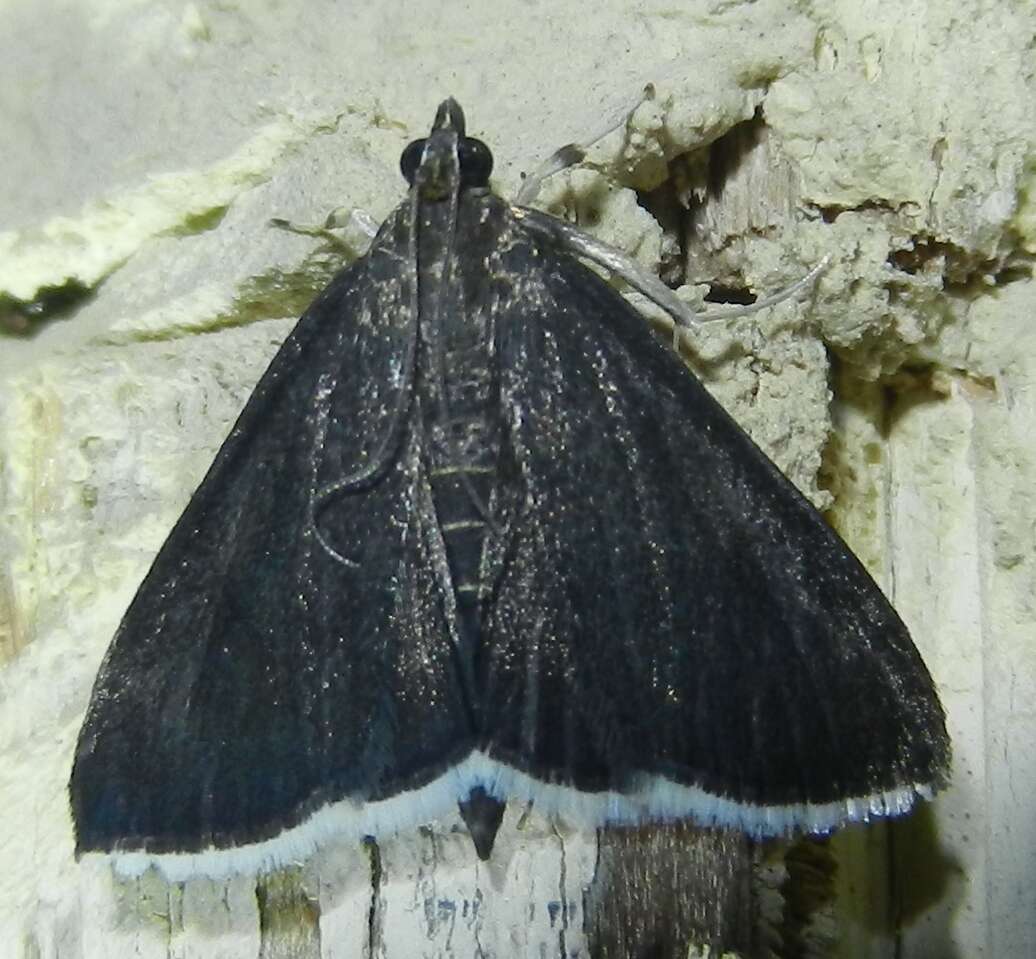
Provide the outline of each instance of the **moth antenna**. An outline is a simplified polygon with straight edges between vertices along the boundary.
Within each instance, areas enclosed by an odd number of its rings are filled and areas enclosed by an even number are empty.
[[[567,223],[533,209],[514,207],[513,212],[525,225],[575,254],[600,266],[610,273],[619,277],[662,309],[672,318],[674,325],[674,347],[678,345],[682,329],[693,327],[703,322],[741,318],[789,299],[812,284],[830,263],[833,255],[828,254],[803,277],[779,292],[750,305],[733,307],[722,307],[706,312],[693,310],[663,282],[622,251],[587,234]]]
[[[696,315],[696,322],[705,322],[723,319],[735,319],[750,315],[790,299],[800,292],[813,284],[832,261],[833,255],[829,252],[805,275],[784,289],[750,304],[735,306],[721,306]]]

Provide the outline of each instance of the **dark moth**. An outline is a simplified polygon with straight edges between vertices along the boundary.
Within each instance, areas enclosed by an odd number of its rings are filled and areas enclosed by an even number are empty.
[[[108,852],[130,873],[154,862],[170,877],[259,869],[302,856],[330,837],[378,836],[434,819],[460,804],[482,856],[491,851],[503,799],[522,799],[583,826],[684,818],[762,836],[827,831],[849,821],[904,812],[945,778],[950,749],[934,685],[901,620],[849,549],[624,300],[567,250],[546,216],[511,206],[488,191],[491,153],[464,132],[463,112],[452,99],[440,106],[430,137],[409,145],[401,160],[411,191],[377,234],[368,253],[339,274],[305,313],[276,356],[141,585],[102,664],[80,736],[70,786],[79,853]]]

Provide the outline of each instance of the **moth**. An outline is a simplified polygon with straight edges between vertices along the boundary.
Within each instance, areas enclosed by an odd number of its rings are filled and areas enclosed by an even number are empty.
[[[277,353],[136,594],[101,666],[78,741],[70,785],[78,854],[105,853],[130,875],[156,864],[170,879],[263,869],[304,856],[331,838],[382,837],[461,809],[481,857],[490,856],[504,801],[519,800],[586,826],[685,819],[761,837],[830,830],[848,822],[905,812],[944,781],[950,758],[944,716],[931,678],[900,618],[850,550],[622,297],[584,265],[558,220],[502,201],[488,187],[493,158],[484,143],[466,136],[463,112],[452,98],[440,105],[429,137],[409,144],[400,161],[410,189],[363,255],[321,292]]]

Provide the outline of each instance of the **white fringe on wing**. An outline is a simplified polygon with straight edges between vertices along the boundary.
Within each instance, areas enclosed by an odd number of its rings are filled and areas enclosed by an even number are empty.
[[[796,833],[825,833],[845,824],[907,813],[919,798],[931,799],[932,789],[924,784],[911,784],[893,790],[821,804],[804,803],[764,807],[735,801],[657,776],[646,776],[631,792],[583,792],[568,786],[542,782],[475,750],[465,760],[425,786],[383,800],[367,802],[346,799],[326,805],[299,824],[270,839],[229,848],[211,848],[197,852],[154,854],[143,850],[110,853],[116,872],[125,877],[137,877],[153,865],[171,882],[202,876],[217,879],[236,874],[260,873],[303,860],[331,841],[382,838],[455,813],[458,800],[465,799],[473,787],[480,786],[499,799],[532,802],[539,813],[557,816],[573,827],[591,829],[612,824],[640,824],[688,819],[702,826],[736,829],[758,838],[786,836]]]

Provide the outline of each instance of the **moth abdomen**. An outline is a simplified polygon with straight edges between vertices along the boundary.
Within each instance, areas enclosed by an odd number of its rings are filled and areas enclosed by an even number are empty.
[[[432,436],[429,453],[428,474],[438,527],[444,544],[452,591],[455,599],[460,629],[467,643],[477,644],[480,627],[480,604],[485,591],[483,555],[487,536],[492,534],[494,524],[490,511],[497,479],[497,463],[499,452],[499,419],[488,376],[465,379],[463,389],[454,390],[447,384],[448,401],[429,411],[427,425]],[[481,381],[483,389],[472,387]]]

